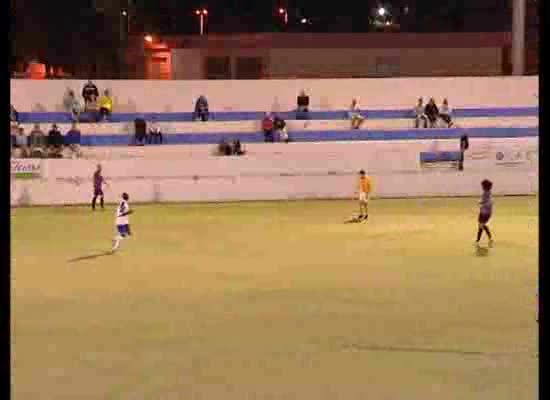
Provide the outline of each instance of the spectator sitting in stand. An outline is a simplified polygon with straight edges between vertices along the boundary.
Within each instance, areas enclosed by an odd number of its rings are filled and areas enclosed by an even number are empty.
[[[204,121],[208,121],[209,117],[209,111],[208,102],[205,96],[201,95],[197,100],[195,105],[194,116],[193,116],[195,121],[200,120],[204,122]]]
[[[100,97],[98,101],[99,111],[99,116],[100,120],[105,121],[111,116],[113,105],[113,100],[108,90],[105,90],[103,96]]]
[[[449,106],[448,104],[448,100],[445,98],[443,101],[440,111],[440,116],[442,120],[446,123],[449,128],[453,126],[453,123],[451,117],[452,110]]]
[[[357,100],[353,98],[351,105],[349,115],[351,122],[351,128],[354,129],[359,129],[363,123],[365,119],[365,117],[361,115],[360,108]]]
[[[460,138],[460,152],[461,154],[460,159],[458,164],[458,168],[461,172],[463,170],[464,160],[464,155],[467,150],[468,150],[469,146],[469,139],[466,133],[464,133]]]
[[[64,141],[63,136],[60,131],[56,124],[53,124],[51,129],[48,134],[48,152],[50,157],[55,158],[60,158],[63,148]]]
[[[134,120],[135,132],[135,144],[143,146],[145,144],[147,133],[147,124],[144,118],[140,117],[139,117]]]
[[[224,139],[225,140],[222,140],[218,146],[218,155],[224,155],[228,156],[231,155],[233,150],[232,149],[231,145]]]
[[[19,130],[19,125],[16,123],[11,123],[10,128],[11,143],[12,155],[17,146],[16,145],[16,138],[18,134]]]
[[[285,143],[289,143],[288,127],[287,126],[285,122],[285,125],[278,131],[279,133],[279,140]]]
[[[430,128],[434,128],[436,125],[437,121],[439,117],[439,111],[434,99],[432,97],[429,102],[426,106],[425,109],[425,113],[429,122],[429,124]]]
[[[77,126],[77,122],[73,122],[70,130],[66,133],[65,138],[65,144],[68,149],[70,156],[79,158],[81,155],[80,147],[81,139],[81,133]]]
[[[287,125],[284,119],[277,115],[274,119],[274,129],[278,136],[280,141],[282,141],[286,143],[288,143],[289,139],[288,134]]]
[[[15,147],[18,151],[18,155],[16,152],[15,156],[20,158],[24,158],[29,156],[29,145],[28,147],[29,138],[25,135],[24,128],[22,127],[18,127],[17,129],[17,133],[15,137]]]
[[[244,148],[239,140],[237,139],[230,142],[224,139],[220,143],[218,146],[217,153],[218,155],[225,156],[237,155],[239,156],[245,154]]]
[[[19,123],[15,122],[11,122],[10,125],[10,131],[13,136],[17,135],[20,125]]]
[[[148,125],[149,129],[148,128],[149,133],[148,138],[148,143],[151,144],[157,143],[162,144],[163,142],[163,136],[161,130],[159,126],[156,122],[154,116],[151,121],[150,121]]]
[[[266,113],[263,119],[262,120],[262,129],[264,133],[264,141],[267,142],[273,142],[274,140],[273,130],[274,128],[274,121],[272,117],[271,113]]]
[[[40,128],[39,124],[35,124],[34,127],[29,136],[30,153],[30,157],[36,158],[40,158],[44,157],[47,145],[47,138],[43,131]]]
[[[17,157],[16,150],[17,150],[16,145],[16,137],[17,135],[12,133],[11,135],[10,133],[11,142],[10,140],[11,146],[11,157]]]
[[[13,122],[18,123],[19,121],[19,117],[18,113],[15,108],[11,103],[10,106],[10,122]]]
[[[90,79],[84,87],[83,86],[82,94],[85,104],[85,111],[87,112],[92,111],[96,111],[96,101],[99,96],[99,92],[96,85]]]
[[[78,122],[81,109],[80,103],[77,98],[73,90],[69,89],[64,97],[63,101],[64,107],[67,112],[71,113],[71,117],[72,121]]]
[[[246,154],[244,148],[241,143],[239,139],[233,141],[232,152],[233,155],[238,155],[238,156]]]
[[[297,103],[296,118],[297,120],[304,119],[308,119],[309,105],[309,96],[307,96],[304,90],[302,90],[297,98]]]
[[[425,113],[425,107],[423,103],[423,99],[419,98],[417,104],[414,109],[415,121],[415,128],[419,128],[421,121],[424,128],[427,128],[427,117]]]

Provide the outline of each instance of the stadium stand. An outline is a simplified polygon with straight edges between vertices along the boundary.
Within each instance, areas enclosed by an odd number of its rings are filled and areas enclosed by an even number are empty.
[[[538,107],[515,107],[511,108],[475,108],[455,109],[453,113],[455,128],[413,129],[414,121],[411,110],[364,110],[367,119],[361,130],[351,130],[347,111],[316,112],[311,110],[309,120],[294,120],[295,112],[279,113],[287,122],[291,142],[351,141],[356,140],[400,140],[457,138],[463,133],[467,133],[469,137],[490,137],[497,138],[538,136]],[[134,118],[139,117],[149,121],[153,119],[160,124],[165,137],[164,144],[217,144],[224,140],[238,140],[243,143],[257,143],[265,141],[261,126],[262,112],[213,112],[211,121],[203,122],[192,121],[192,113],[114,113],[109,123],[83,123],[79,125],[82,135],[79,143],[84,146],[125,146],[134,144]],[[71,127],[71,113],[49,112],[28,113],[20,111],[19,118],[22,126],[29,132],[32,128],[33,123],[57,123],[64,135]]]

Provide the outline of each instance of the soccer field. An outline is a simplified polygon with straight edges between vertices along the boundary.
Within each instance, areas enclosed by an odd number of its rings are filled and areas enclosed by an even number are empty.
[[[473,245],[477,228],[478,198],[371,200],[369,222],[358,224],[342,224],[356,209],[355,201],[316,201],[157,205],[133,205],[132,235],[115,255],[101,255],[110,248],[114,230],[114,207],[93,213],[86,207],[12,209],[12,387],[14,400],[147,400],[352,399],[395,400],[535,399],[538,392],[537,325],[535,318],[538,240],[538,201],[536,197],[497,197],[491,226],[496,243],[494,248],[477,251]]]

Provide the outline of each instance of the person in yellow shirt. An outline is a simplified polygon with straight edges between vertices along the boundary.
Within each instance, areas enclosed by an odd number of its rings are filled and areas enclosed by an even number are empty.
[[[367,176],[364,170],[360,170],[359,175],[358,186],[359,198],[360,214],[358,219],[365,222],[368,218],[368,204],[370,193],[372,188],[371,181],[371,177]]]
[[[102,120],[106,120],[111,114],[113,106],[113,101],[108,90],[105,90],[103,95],[99,98],[98,102],[100,118]]]

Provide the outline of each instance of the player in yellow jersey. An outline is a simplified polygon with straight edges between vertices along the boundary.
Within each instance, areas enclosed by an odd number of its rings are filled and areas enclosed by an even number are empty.
[[[370,177],[366,175],[364,169],[359,172],[358,188],[359,196],[360,215],[359,215],[358,219],[365,222],[368,218],[368,206],[369,196],[372,188],[371,181]]]

